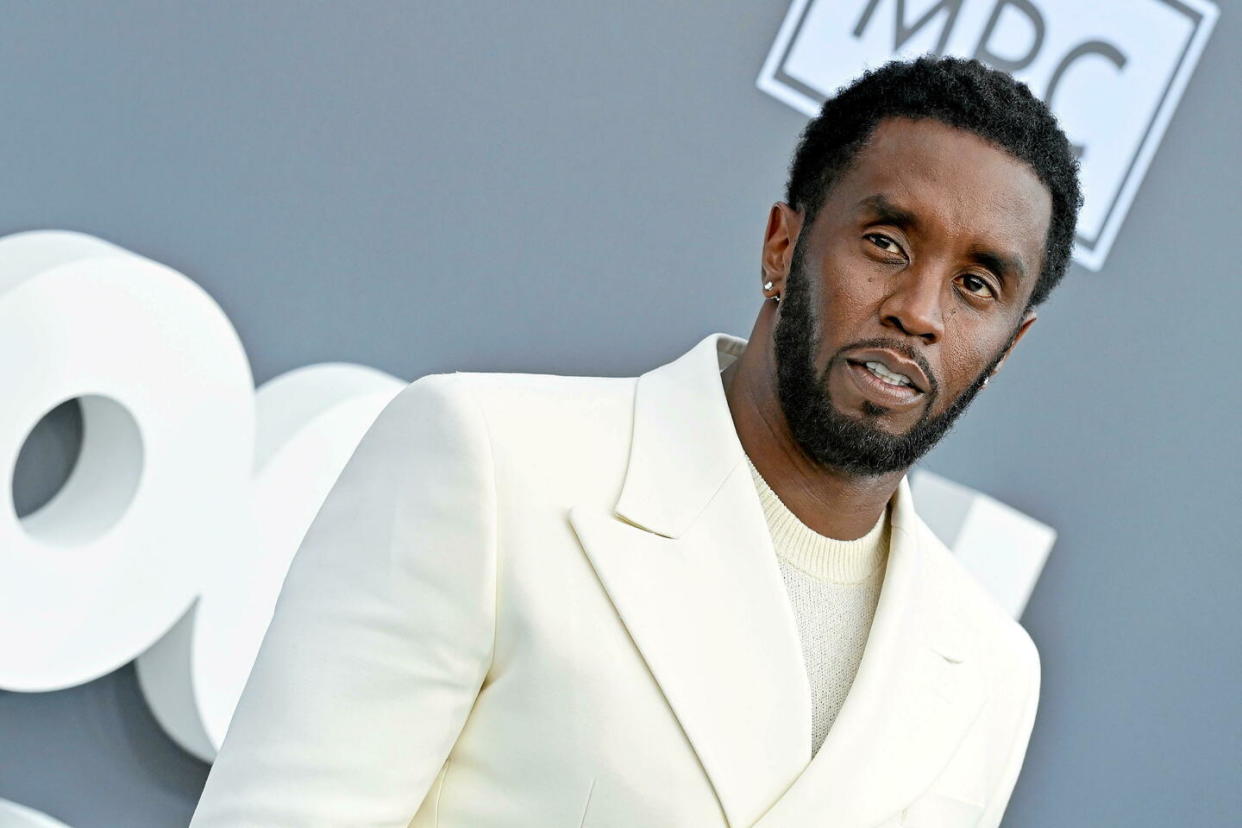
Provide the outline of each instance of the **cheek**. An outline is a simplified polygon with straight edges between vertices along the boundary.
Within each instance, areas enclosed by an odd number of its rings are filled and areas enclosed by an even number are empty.
[[[993,343],[991,337],[981,335],[973,326],[956,329],[950,321],[946,326],[945,346],[941,368],[944,373],[942,381],[951,391],[950,397],[955,397],[977,379],[1002,343]],[[958,313],[956,318],[961,318],[963,314]]]
[[[875,314],[884,297],[884,283],[880,276],[866,268],[857,266],[842,256],[829,256],[822,262],[821,277],[816,280],[813,289],[814,302],[823,320],[830,324],[836,339],[858,338],[857,333],[864,321]]]

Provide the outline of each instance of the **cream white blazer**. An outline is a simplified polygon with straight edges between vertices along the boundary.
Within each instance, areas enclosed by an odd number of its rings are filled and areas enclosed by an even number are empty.
[[[410,826],[450,828],[679,828],[832,826],[836,828],[990,828],[999,824],[1024,758],[1039,698],[1040,668],[1033,641],[968,574],[915,513],[905,478],[894,496],[890,556],[874,621],[856,679],[822,749],[811,759],[811,703],[796,625],[761,509],[726,402],[720,372],[745,348],[745,340],[712,333],[679,359],[635,378],[465,373],[428,375],[403,388],[369,428],[304,536],[191,826]]]

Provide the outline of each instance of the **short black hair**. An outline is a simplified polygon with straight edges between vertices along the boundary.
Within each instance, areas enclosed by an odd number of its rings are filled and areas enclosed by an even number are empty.
[[[1041,304],[1064,275],[1071,253],[1078,213],[1082,200],[1078,178],[1078,161],[1051,111],[1025,84],[974,59],[924,56],[912,61],[893,61],[868,71],[825,102],[818,116],[806,125],[792,160],[786,190],[786,202],[804,212],[804,226],[810,226],[837,177],[847,170],[880,121],[890,117],[929,118],[975,134],[1029,165],[1050,193],[1052,205],[1043,265],[1027,308]]]

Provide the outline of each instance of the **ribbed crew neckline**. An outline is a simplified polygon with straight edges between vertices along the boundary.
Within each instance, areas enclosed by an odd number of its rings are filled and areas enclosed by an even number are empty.
[[[862,537],[852,540],[834,539],[816,532],[801,521],[788,509],[759,473],[750,458],[746,457],[772,537],[775,552],[783,559],[800,570],[818,579],[845,584],[865,581],[880,569],[887,557],[889,534],[888,508],[884,510],[874,526]]]

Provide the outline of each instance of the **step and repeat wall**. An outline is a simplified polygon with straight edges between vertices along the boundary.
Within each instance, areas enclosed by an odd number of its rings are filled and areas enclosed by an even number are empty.
[[[1042,701],[1024,768],[1006,816],[1006,826],[1228,824],[1242,808],[1236,782],[1242,618],[1233,599],[1242,563],[1224,526],[1242,488],[1231,309],[1242,302],[1230,232],[1242,119],[1232,87],[1242,72],[1235,8],[1205,0],[909,0],[800,0],[717,4],[214,4],[204,7],[127,2],[98,7],[19,6],[6,9],[4,199],[0,201],[0,435],[8,501],[0,516],[0,826],[171,826],[187,824],[303,533],[367,425],[402,386],[425,373],[465,370],[632,376],[671,359],[712,330],[747,335],[761,300],[756,272],[767,208],[782,195],[786,166],[801,127],[829,94],[868,66],[928,52],[977,57],[1024,80],[1055,109],[1081,158],[1086,199],[1072,268],[996,384],[911,475],[918,508],[936,533],[1035,638],[1044,663]]]

